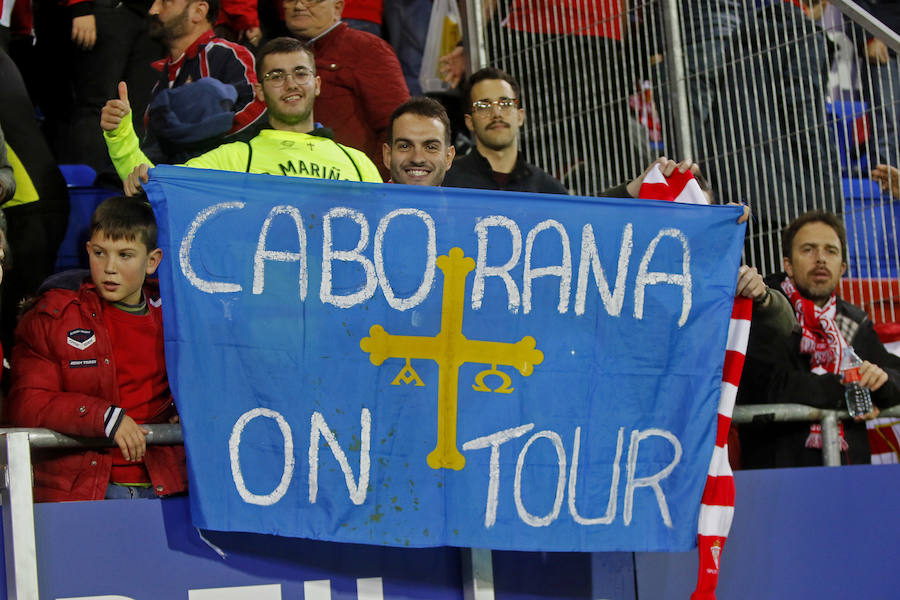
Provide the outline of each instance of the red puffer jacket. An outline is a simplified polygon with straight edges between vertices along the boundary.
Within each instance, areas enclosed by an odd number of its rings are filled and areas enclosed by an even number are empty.
[[[120,403],[115,364],[108,330],[103,320],[101,299],[94,285],[88,281],[77,290],[53,289],[43,294],[23,317],[16,331],[16,343],[12,355],[12,387],[9,397],[9,418],[14,425],[24,427],[45,427],[69,435],[104,438],[104,412]],[[61,450],[41,450],[33,452],[35,501],[103,500],[110,479],[113,452],[122,452],[116,447],[83,451]],[[188,488],[183,446],[148,446],[144,462],[155,490],[160,496],[183,492]],[[145,284],[151,312],[159,322],[162,318],[156,288]],[[153,414],[160,414],[153,422],[166,422],[175,412],[170,396],[166,404]]]

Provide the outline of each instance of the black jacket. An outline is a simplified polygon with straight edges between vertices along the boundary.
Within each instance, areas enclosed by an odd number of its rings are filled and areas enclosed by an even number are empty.
[[[810,369],[809,355],[799,352],[801,336],[798,324],[788,336],[777,335],[752,323],[745,362],[737,399],[737,404],[798,403],[825,409],[845,409],[844,390],[839,374],[813,374]],[[757,423],[740,426],[741,455],[744,468],[766,468],[822,465],[822,451],[807,449],[804,444],[809,432],[809,424],[805,422],[790,423]],[[888,373],[890,379],[871,396],[875,405],[883,409],[900,403],[900,358],[888,352],[878,338],[871,321],[863,310],[838,298],[836,320],[845,339],[862,359],[876,364]],[[870,463],[870,452],[865,424],[845,420],[844,429],[849,448],[841,460],[854,464]],[[766,284],[778,291],[786,275],[782,273],[766,278]]]
[[[469,154],[456,158],[446,175],[443,183],[443,187],[450,187],[543,193],[568,194],[567,189],[557,180],[539,168],[525,161],[520,153],[506,186],[499,186],[493,176],[493,170],[488,160],[478,152],[477,148],[473,148]]]

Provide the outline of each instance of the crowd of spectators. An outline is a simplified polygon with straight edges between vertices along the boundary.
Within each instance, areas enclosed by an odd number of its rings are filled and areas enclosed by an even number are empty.
[[[459,83],[465,123],[474,143],[470,153],[456,157],[448,115],[439,102],[410,94],[414,79],[411,44],[395,49],[381,37],[383,26],[415,29],[420,23],[391,24],[389,7],[408,2],[346,0],[285,0],[270,14],[246,1],[168,0],[140,1],[72,0],[35,5],[34,28],[38,42],[30,52],[9,43],[22,68],[0,48],[0,190],[13,260],[26,268],[11,269],[3,287],[2,338],[9,357],[19,302],[30,297],[13,353],[9,415],[16,424],[113,439],[120,449],[91,451],[94,480],[86,484],[85,453],[63,453],[35,461],[40,499],[90,499],[165,495],[184,491],[183,455],[146,450],[142,424],[177,420],[160,358],[135,351],[133,340],[144,339],[149,347],[161,348],[161,325],[154,287],[145,280],[160,262],[152,216],[140,201],[121,197],[102,203],[93,217],[88,248],[90,275],[39,287],[53,271],[55,251],[66,229],[68,201],[58,162],[84,163],[96,169],[97,180],[137,196],[152,164],[167,163],[203,168],[308,177],[565,194],[568,189],[551,174],[524,159],[520,134],[529,107],[545,113],[547,99],[498,68],[484,68]],[[837,408],[840,404],[838,369],[841,350],[865,333],[863,383],[876,393],[877,408],[900,403],[900,364],[883,351],[863,313],[835,297],[836,283],[845,270],[846,238],[839,220],[825,212],[793,223],[781,254],[785,274],[772,274],[768,288],[755,268],[741,268],[736,293],[754,299],[762,316],[752,331],[747,365],[758,370],[741,393],[752,402],[781,402],[787,389],[796,402]],[[566,23],[534,17],[546,8],[527,5],[508,24],[528,46],[550,35],[572,35]],[[119,365],[117,380],[95,382],[69,350],[102,339],[101,358]],[[644,176],[655,166],[665,175],[700,171],[695,164],[659,159],[638,176],[600,193],[605,196],[637,197]],[[577,33],[593,53],[617,55],[621,29],[607,19],[600,29]],[[596,148],[602,157],[583,156],[604,173],[615,133],[611,125]],[[873,171],[874,179],[897,196],[898,170],[882,164]],[[774,28],[782,26],[781,12],[794,9],[768,2]],[[848,460],[859,463],[868,457],[858,438]],[[812,397],[808,377],[830,377]],[[814,464],[817,459],[790,457],[777,465]],[[856,325],[835,337],[843,313]],[[724,15],[729,3],[721,2],[706,14]],[[711,52],[716,49],[699,41],[688,51]],[[716,38],[718,45],[729,43],[733,32]],[[103,314],[102,331],[89,324]],[[792,74],[798,82],[809,74],[801,69]],[[151,400],[132,391],[152,389]],[[409,19],[421,19],[420,11],[410,11]],[[708,77],[727,76],[711,68]]]

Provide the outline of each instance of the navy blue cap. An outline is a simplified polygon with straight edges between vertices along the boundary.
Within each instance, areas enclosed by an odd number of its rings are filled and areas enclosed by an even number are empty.
[[[234,105],[237,98],[237,91],[235,87],[211,77],[204,77],[195,81],[173,88],[164,90],[154,96],[150,104],[148,114],[148,128],[156,136],[170,142],[181,144],[193,143],[211,138],[226,133],[232,126],[234,115]]]

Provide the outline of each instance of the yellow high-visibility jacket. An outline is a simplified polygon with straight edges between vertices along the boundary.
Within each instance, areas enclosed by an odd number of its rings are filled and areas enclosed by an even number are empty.
[[[337,143],[332,138],[303,133],[270,129],[265,129],[249,141],[228,143],[187,161],[184,166],[219,170],[315,178],[373,182],[382,182],[382,178],[374,164],[363,152]],[[141,163],[152,164],[141,151],[129,116],[126,116],[115,131],[105,133],[108,148],[117,171],[123,180]]]

